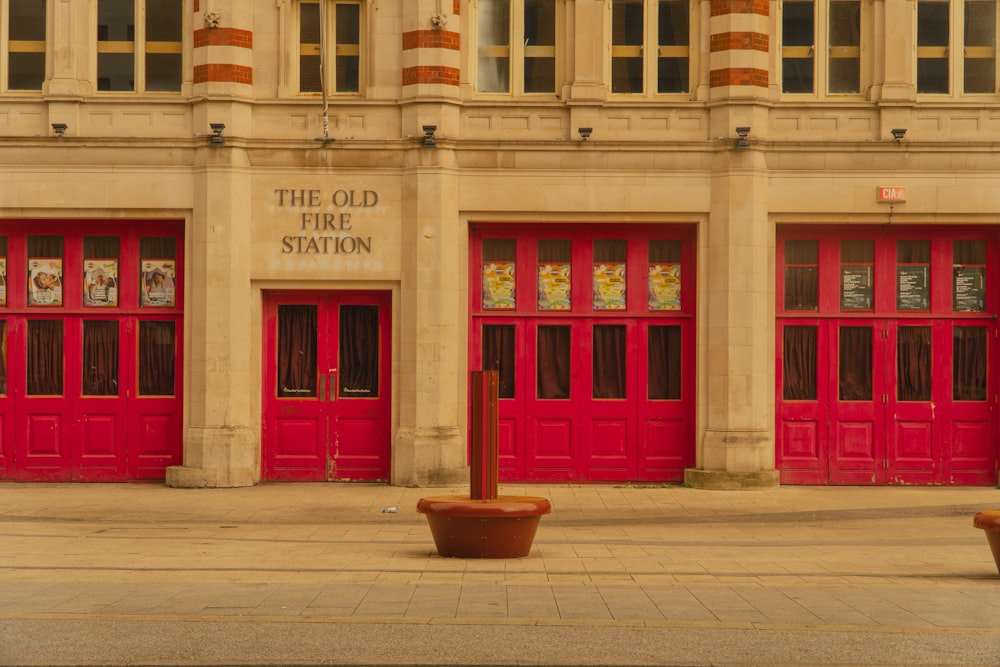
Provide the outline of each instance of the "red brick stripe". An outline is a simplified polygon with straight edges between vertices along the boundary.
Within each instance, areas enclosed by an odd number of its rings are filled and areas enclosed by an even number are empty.
[[[226,64],[207,64],[195,66],[193,74],[194,79],[194,83],[216,82],[245,84],[249,85],[253,83],[253,68],[245,66]]]
[[[232,46],[246,48],[252,48],[253,44],[253,33],[249,31],[232,28],[203,28],[194,31],[194,48],[209,46]]]
[[[404,32],[402,36],[402,46],[403,50],[408,50],[420,48],[442,48],[456,50],[460,50],[460,34],[455,32],[431,30],[418,30],[416,31]]]
[[[735,85],[746,86],[755,86],[767,88],[769,79],[767,69],[747,68],[726,68],[728,69],[712,70],[710,73],[710,87],[735,86]]]
[[[761,16],[769,16],[769,4],[768,0],[711,0],[711,16],[718,16],[732,14],[755,14]]]
[[[437,66],[417,66],[403,69],[403,85],[424,84],[433,84],[438,83],[459,86],[460,70],[456,68]]]
[[[710,40],[710,48],[711,52],[718,52],[734,50],[752,50],[765,52],[769,52],[769,35],[761,33],[751,32],[726,32],[728,33],[712,34]]]

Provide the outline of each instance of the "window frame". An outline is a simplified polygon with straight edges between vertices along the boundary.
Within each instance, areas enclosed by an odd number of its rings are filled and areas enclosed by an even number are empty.
[[[11,0],[0,0],[0,27],[0,84],[0,89],[6,94],[16,94],[37,95],[42,93],[50,75],[50,60],[47,47],[50,41],[51,1],[43,0],[43,19],[45,36],[43,40],[10,40],[10,4]],[[38,88],[10,88],[10,66],[11,56],[16,53],[34,54],[41,53],[44,59],[42,80]]]
[[[607,2],[606,37],[609,54],[605,62],[609,96],[620,98],[635,98],[692,97],[698,84],[698,58],[700,51],[697,47],[700,39],[699,24],[700,14],[699,5],[691,0],[687,1],[688,38],[687,45],[659,45],[659,11],[662,0],[640,0],[643,10],[642,45],[615,45],[614,40],[614,8],[617,0]],[[684,58],[688,59],[687,90],[658,92],[658,67],[660,58]],[[643,90],[639,92],[615,92],[613,76],[615,58],[637,58],[642,58],[642,74]],[[645,48],[653,44],[656,48]]]
[[[774,25],[774,33],[777,37],[777,75],[778,87],[782,96],[788,96],[818,99],[853,99],[862,98],[871,83],[870,69],[872,57],[868,45],[872,43],[873,28],[872,23],[872,0],[858,0],[859,18],[858,45],[832,45],[830,32],[832,16],[831,4],[840,0],[796,0],[796,2],[809,2],[813,7],[813,44],[809,46],[799,45],[785,46],[785,0],[781,0],[779,12]],[[812,58],[813,88],[811,92],[787,92],[784,88],[785,60]],[[831,65],[840,58],[858,58],[858,90],[847,92],[831,92]]]
[[[996,96],[1000,92],[1000,11],[1000,2],[993,1],[993,46],[967,46],[965,29],[967,0],[960,2],[953,0],[918,0],[913,3],[914,42],[914,85],[918,96],[939,99],[975,96],[980,97]],[[947,4],[949,24],[947,45],[920,45],[919,40],[919,15],[920,5],[931,2]],[[984,59],[991,51],[994,71],[994,79],[992,90],[984,92],[965,92],[965,69],[966,61],[972,59]],[[923,58],[947,58],[948,79],[946,92],[928,92],[920,90],[919,61]]]
[[[302,55],[320,56],[320,44],[303,43],[301,37],[302,6],[307,4],[326,5],[325,12],[321,10],[321,16],[325,15],[326,35],[333,38],[333,45],[327,44],[326,62],[322,64],[323,85],[327,97],[346,98],[363,97],[370,78],[368,74],[372,40],[370,22],[371,13],[369,0],[280,0],[286,13],[286,41],[290,48],[282,50],[292,54],[286,84],[282,87],[287,96],[314,98],[323,97],[324,91],[302,91],[301,60]],[[336,39],[336,5],[354,5],[358,7],[359,17],[358,44],[337,44]],[[357,56],[357,90],[341,91],[336,90],[337,60],[339,56]]]
[[[133,16],[134,22],[132,40],[100,40],[99,35],[99,5],[102,0],[98,0],[93,4],[90,31],[93,54],[91,68],[91,75],[96,95],[139,95],[178,96],[184,94],[185,86],[188,81],[189,59],[188,48],[191,30],[190,12],[186,11],[182,1],[179,13],[180,25],[180,41],[155,41],[147,40],[147,9],[146,0],[133,0]],[[133,84],[131,90],[101,90],[99,60],[101,54],[130,54],[133,58]],[[149,90],[146,56],[157,54],[175,54],[180,56],[179,73],[179,84],[176,90]]]
[[[554,45],[526,45],[524,20],[525,10],[524,0],[509,0],[509,6],[508,45],[494,45],[480,46],[478,18],[480,13],[480,0],[473,0],[472,17],[468,23],[473,45],[469,52],[470,64],[469,69],[472,87],[475,96],[504,97],[527,97],[555,99],[559,96],[564,80],[566,32],[566,0],[552,0],[554,7]],[[480,58],[485,52],[491,57],[506,57],[508,61],[507,90],[485,91],[479,89],[479,68]],[[554,59],[553,91],[525,92],[525,71],[526,58],[550,57]]]

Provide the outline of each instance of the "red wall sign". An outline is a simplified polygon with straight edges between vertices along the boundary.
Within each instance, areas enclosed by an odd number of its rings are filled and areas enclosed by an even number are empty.
[[[878,202],[906,202],[906,188],[898,186],[880,186],[877,188],[878,198]]]

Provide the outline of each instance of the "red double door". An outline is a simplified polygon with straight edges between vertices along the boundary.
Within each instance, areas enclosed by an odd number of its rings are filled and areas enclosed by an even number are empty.
[[[504,481],[680,481],[685,469],[694,465],[694,421],[691,392],[694,383],[692,322],[688,319],[495,317],[477,319],[473,328],[473,367],[500,371],[499,428],[499,476]]]
[[[263,478],[267,481],[389,481],[391,463],[390,314],[391,301],[389,292],[273,292],[265,294],[264,305]]]
[[[888,485],[901,484],[988,485],[997,483],[996,373],[987,372],[996,354],[996,323],[989,319],[798,319],[777,322],[777,461],[782,483],[803,484]]]

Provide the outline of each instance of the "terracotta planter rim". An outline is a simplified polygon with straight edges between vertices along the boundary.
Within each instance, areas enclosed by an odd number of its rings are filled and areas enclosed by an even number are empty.
[[[976,514],[974,518],[974,527],[987,530],[996,530],[1000,531],[1000,509],[996,510],[985,510]]]
[[[506,517],[510,518],[540,516],[551,512],[551,503],[545,498],[525,496],[499,496],[495,499],[473,499],[467,496],[438,496],[419,499],[416,510],[421,513],[457,517]]]

